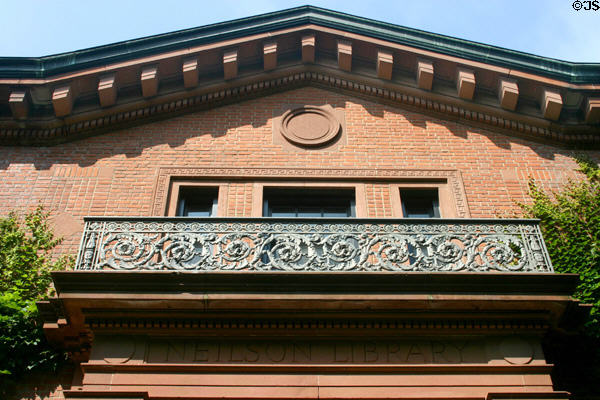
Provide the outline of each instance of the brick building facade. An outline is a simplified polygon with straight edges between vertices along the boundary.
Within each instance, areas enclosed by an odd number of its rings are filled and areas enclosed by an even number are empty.
[[[310,7],[301,8],[38,60],[39,69],[24,59],[4,59],[0,71],[0,214],[42,205],[51,212],[57,233],[64,238],[59,252],[79,255],[76,270],[54,274],[59,297],[44,305],[48,338],[71,351],[81,367],[65,397],[74,399],[267,398],[566,398],[567,394],[554,391],[540,342],[545,333],[556,328],[577,305],[570,297],[577,278],[553,274],[535,222],[520,219],[519,202],[528,202],[528,180],[533,178],[546,190],[560,189],[575,173],[574,148],[599,161],[600,66],[570,63],[496,49],[452,38],[436,41],[435,35]],[[330,219],[345,213],[353,220]]]

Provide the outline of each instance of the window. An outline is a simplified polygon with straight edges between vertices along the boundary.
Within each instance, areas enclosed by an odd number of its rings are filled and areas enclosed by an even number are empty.
[[[197,217],[207,217],[216,216],[217,214],[218,187],[202,187],[188,186],[179,188],[176,216]]]
[[[440,212],[438,191],[436,187],[429,189],[400,189],[400,194],[403,216],[406,218],[440,218]]]
[[[263,216],[272,217],[288,217],[326,218],[355,217],[356,213],[354,189],[350,188],[320,189],[322,188],[264,188],[263,197]]]

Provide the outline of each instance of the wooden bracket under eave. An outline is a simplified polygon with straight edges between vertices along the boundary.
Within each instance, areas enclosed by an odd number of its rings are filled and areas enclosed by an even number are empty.
[[[378,50],[377,55],[377,76],[382,79],[392,80],[393,62],[393,53],[381,50]]]
[[[238,51],[239,50],[235,49],[224,52],[223,59],[224,79],[229,80],[237,77],[238,71]]]
[[[542,93],[541,104],[541,111],[545,119],[556,121],[559,119],[562,108],[563,103],[561,94],[558,91],[549,89],[543,89]]]
[[[519,90],[516,80],[501,78],[499,81],[499,90],[498,94],[501,107],[508,110],[513,111],[515,110],[517,105],[519,94]]]
[[[100,77],[98,85],[98,93],[101,107],[106,107],[114,105],[116,103],[117,95],[117,90],[115,74],[111,74]]]
[[[66,85],[55,88],[52,95],[52,102],[55,114],[58,117],[63,117],[68,115],[71,113],[73,105],[73,91],[70,85]]]
[[[15,90],[10,93],[9,98],[9,104],[12,114],[15,119],[23,119],[27,118],[28,113],[29,109],[29,103],[27,99],[27,92],[24,90]]]
[[[184,87],[188,89],[197,87],[199,81],[198,64],[198,60],[195,56],[194,58],[189,58],[183,61],[182,70],[184,82]]]
[[[338,67],[342,70],[350,72],[352,68],[352,42],[344,40],[338,40],[337,47],[337,51]]]
[[[150,97],[155,96],[158,92],[158,66],[150,66],[144,68],[141,73],[140,77],[141,81],[142,91],[143,97]]]
[[[263,52],[264,70],[266,71],[275,69],[277,66],[277,42],[267,42],[263,44]]]
[[[459,97],[463,99],[469,100],[473,100],[476,83],[474,72],[471,70],[460,68],[457,71],[457,92]]]
[[[434,67],[432,62],[427,60],[417,60],[417,83],[419,88],[427,90],[431,90],[432,88],[434,73]]]
[[[302,37],[301,43],[302,51],[302,63],[315,63],[315,34],[311,34]]]
[[[585,116],[585,120],[587,124],[592,124],[600,122],[600,98],[588,98],[586,103]]]

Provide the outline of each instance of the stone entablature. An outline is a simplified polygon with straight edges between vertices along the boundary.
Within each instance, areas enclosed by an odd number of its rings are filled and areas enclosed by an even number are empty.
[[[88,365],[146,365],[175,363],[191,365],[230,366],[248,367],[255,365],[275,369],[279,366],[326,366],[330,368],[375,365],[380,366],[392,366],[433,364],[440,365],[546,365],[539,339],[534,336],[513,337],[509,336],[449,337],[399,337],[341,338],[336,336],[328,338],[313,338],[293,337],[288,339],[261,337],[251,339],[235,338],[217,338],[209,336],[200,338],[180,337],[165,338],[148,336],[102,335],[100,329],[94,340],[94,344]]]
[[[321,274],[159,273],[101,272],[83,271],[55,273],[59,299],[53,300],[55,310],[69,310],[69,320],[52,324],[51,312],[46,313],[46,329],[50,337],[93,337],[93,341],[80,343],[83,357],[81,382],[65,393],[65,398],[96,399],[207,398],[330,398],[349,397],[355,398],[424,397],[436,399],[459,398],[500,398],[509,394],[525,399],[565,399],[568,394],[553,391],[550,375],[552,367],[545,359],[540,340],[549,327],[557,325],[572,302],[568,294],[578,278],[570,275],[416,274]]]

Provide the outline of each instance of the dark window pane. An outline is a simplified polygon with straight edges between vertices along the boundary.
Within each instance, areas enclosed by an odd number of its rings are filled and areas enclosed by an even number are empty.
[[[267,216],[276,217],[286,218],[289,217],[296,217],[297,213],[296,209],[289,207],[273,207],[270,212],[270,213],[271,214]]]
[[[185,214],[184,216],[193,217],[208,217],[212,215],[212,207],[211,209],[205,210],[188,210]]]
[[[400,192],[404,218],[440,218],[439,207],[438,193],[437,189],[401,189]]]
[[[331,217],[349,217],[354,216],[354,190],[342,189],[321,189],[279,188],[266,188],[263,194],[264,198],[264,208],[263,215],[273,217],[303,217],[308,218]]]
[[[217,207],[218,188],[214,187],[181,187],[179,194],[179,199],[177,212],[177,216],[198,217],[208,217],[216,215]]]
[[[317,217],[322,217],[323,211],[322,207],[316,206],[299,206],[297,209],[297,216],[300,217],[312,218]]]

